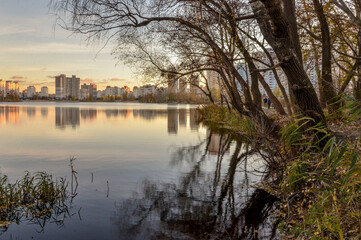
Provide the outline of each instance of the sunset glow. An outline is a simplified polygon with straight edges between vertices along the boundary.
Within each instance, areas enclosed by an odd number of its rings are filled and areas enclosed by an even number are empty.
[[[75,36],[56,25],[56,18],[49,8],[47,0],[40,0],[14,1],[0,0],[0,79],[18,81],[20,84],[20,91],[27,88],[30,85],[34,85],[39,91],[42,86],[49,86],[49,93],[55,93],[54,87],[55,83],[54,76],[61,74],[76,75],[81,78],[81,83],[93,83],[97,84],[99,89],[104,89],[107,85],[128,86],[138,85],[137,81],[132,76],[130,69],[117,60],[111,55],[112,45],[103,48],[102,43],[87,44],[87,42],[79,36]]]

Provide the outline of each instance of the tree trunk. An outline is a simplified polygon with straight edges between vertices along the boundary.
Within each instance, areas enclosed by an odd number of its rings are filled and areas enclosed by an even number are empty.
[[[358,73],[357,78],[358,79],[355,79],[353,92],[355,99],[361,101],[361,68],[360,64],[361,60],[357,59],[355,65],[358,63],[357,65],[356,72]],[[358,57],[360,57],[361,55],[361,26],[359,26],[358,29],[358,42],[357,40],[358,46]],[[355,1],[356,11],[356,15],[359,19],[361,16],[361,4],[356,0]]]
[[[265,38],[274,50],[288,79],[289,84],[295,98],[295,103],[303,115],[312,118],[316,123],[321,122],[326,125],[325,117],[319,102],[315,91],[302,65],[297,56],[296,51],[294,46],[295,42],[291,40],[288,20],[285,16],[292,13],[288,12],[288,9],[282,8],[282,2],[279,0],[250,0],[252,8],[255,14],[262,33]]]
[[[241,50],[249,67],[251,75],[252,83],[255,81],[256,82],[260,81],[267,94],[271,101],[274,105],[277,112],[282,115],[286,115],[286,113],[281,103],[273,93],[269,86],[268,85],[265,81],[263,76],[261,75],[253,61],[253,60],[249,53],[245,48],[242,43],[239,39],[238,43]],[[261,96],[259,93],[259,103],[261,104]],[[259,92],[259,88],[258,88],[258,92]],[[258,84],[257,83],[257,88],[258,86]]]
[[[321,82],[320,91],[322,91],[326,101],[328,110],[329,113],[333,113],[339,109],[339,105],[337,96],[335,88],[333,83],[332,76],[332,69],[331,64],[332,55],[331,50],[332,44],[331,42],[329,28],[327,20],[324,14],[323,7],[319,0],[313,0],[316,14],[320,24],[322,39],[321,37],[322,47],[322,63],[321,78]]]

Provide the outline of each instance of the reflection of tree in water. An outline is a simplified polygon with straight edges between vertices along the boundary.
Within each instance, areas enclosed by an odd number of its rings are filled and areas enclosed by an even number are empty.
[[[274,219],[269,214],[277,199],[261,189],[257,189],[251,186],[265,177],[255,173],[258,170],[265,170],[260,163],[256,151],[247,148],[240,142],[235,142],[228,136],[220,136],[218,155],[214,156],[208,155],[208,149],[211,143],[213,134],[211,132],[206,140],[195,146],[178,149],[173,155],[171,165],[186,164],[190,170],[180,177],[178,184],[172,183],[158,183],[147,180],[143,182],[143,189],[140,195],[123,202],[117,209],[116,215],[112,218],[113,222],[119,226],[122,239],[272,239],[275,234],[275,227],[272,223]]]

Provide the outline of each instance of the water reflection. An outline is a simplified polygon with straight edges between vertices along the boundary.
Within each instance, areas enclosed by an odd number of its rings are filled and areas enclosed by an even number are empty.
[[[97,118],[97,110],[95,109],[81,109],[80,111],[81,119],[85,121],[92,122],[90,121],[95,121]]]
[[[170,134],[177,134],[178,130],[178,111],[179,110],[170,108],[169,110],[168,108],[168,122],[167,120],[168,132]]]
[[[191,130],[196,131],[198,131],[199,127],[198,121],[197,120],[198,118],[196,109],[190,109],[190,126]]]
[[[18,106],[0,106],[0,125],[11,124],[16,125],[20,123],[20,119],[19,108]]]
[[[277,199],[263,190],[255,188],[254,184],[262,181],[264,175],[258,173],[266,171],[254,150],[248,148],[240,142],[235,142],[228,136],[222,136],[209,132],[207,139],[197,145],[178,149],[174,152],[171,163],[174,167],[186,164],[190,170],[179,178],[178,183],[163,183],[155,181],[145,180],[143,184],[142,192],[118,206],[115,215],[110,219],[119,229],[120,239],[271,239],[275,237],[276,233],[275,219],[269,215]]]
[[[42,117],[47,118],[49,113],[49,109],[46,107],[42,107],[41,109],[41,113]]]
[[[32,118],[35,117],[36,113],[36,108],[34,107],[26,107],[28,108],[24,109],[26,111],[27,115],[28,118]]]
[[[159,179],[166,182],[170,179],[178,179],[185,169],[178,168],[176,163],[169,164],[173,148],[180,144],[195,144],[207,137],[205,128],[201,127],[199,132],[190,131],[190,125],[196,124],[190,117],[195,115],[194,106],[176,105],[169,106],[164,104],[74,103],[22,102],[24,103],[3,103],[0,107],[0,152],[1,172],[10,176],[12,182],[21,178],[25,168],[31,172],[46,171],[54,176],[63,176],[68,175],[68,156],[75,156],[79,161],[79,194],[75,197],[70,213],[76,216],[65,220],[65,226],[59,229],[57,225],[62,223],[63,215],[59,215],[57,220],[53,219],[54,215],[48,218],[45,231],[39,235],[34,231],[39,229],[38,225],[31,225],[25,220],[18,224],[11,224],[9,228],[0,238],[7,239],[55,239],[118,239],[117,235],[119,230],[118,225],[111,224],[109,219],[114,211],[114,203],[119,202],[132,196],[132,192],[138,190],[144,178],[153,179]],[[168,134],[168,112],[171,116],[169,122],[177,131],[177,135]],[[114,216],[114,222],[118,221],[120,213]],[[81,209],[81,219],[78,218],[78,209]],[[47,224],[52,221],[58,221],[53,224]],[[140,239],[151,239],[146,236]],[[70,177],[66,178],[71,181]]]
[[[208,153],[211,155],[218,155],[221,153],[225,154],[229,154],[230,152],[229,148],[224,149],[224,146],[227,146],[229,139],[229,137],[227,136],[211,133],[213,132],[208,129],[207,130],[207,136],[209,139]]]
[[[179,126],[182,127],[186,127],[187,121],[187,113],[186,109],[179,109]]]
[[[70,126],[74,129],[78,126],[80,125],[80,110],[79,108],[71,107],[56,107],[55,110],[55,121],[56,127],[61,128],[59,129],[64,129],[67,127],[65,126]]]
[[[131,111],[130,109],[108,109],[104,110],[104,111],[107,118],[116,117],[114,118],[121,117],[122,117],[126,119],[130,117]]]
[[[0,203],[0,235],[5,234],[14,223],[20,225],[25,222],[41,228],[36,229],[38,233],[44,232],[45,226],[51,223],[61,227],[63,226],[65,220],[75,215],[73,201],[77,194],[77,173],[73,168],[73,163],[74,159],[70,159],[70,164],[72,172],[72,180],[70,183],[64,178],[54,178],[52,175],[45,172],[38,172],[31,175],[28,171],[22,178],[15,181],[14,183],[10,182],[6,175],[0,175],[1,200]],[[80,209],[77,213],[80,219]]]
[[[157,118],[160,118],[167,117],[168,112],[166,111],[168,110],[160,109],[133,109],[133,118],[140,118],[146,120],[153,120]]]
[[[197,121],[197,110],[193,108],[188,109],[184,108],[177,109],[172,106],[165,109],[121,109],[123,108],[115,109],[87,108],[81,107],[57,106],[53,108],[48,107],[18,106],[0,106],[0,125],[11,124],[20,124],[20,118],[25,119],[19,115],[21,114],[26,115],[27,119],[37,119],[36,117],[38,110],[44,119],[55,117],[55,126],[59,129],[65,129],[69,127],[74,130],[81,126],[81,123],[87,122],[88,123],[95,122],[98,117],[105,116],[106,119],[125,119],[132,120],[137,119],[151,121],[162,119],[166,120],[167,128],[167,132],[171,135],[177,135],[179,131],[179,128],[185,128],[189,127],[192,131],[199,131],[199,125]]]

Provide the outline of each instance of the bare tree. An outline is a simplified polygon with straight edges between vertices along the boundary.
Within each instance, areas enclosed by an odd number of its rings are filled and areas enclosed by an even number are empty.
[[[292,34],[293,18],[296,18],[292,4],[285,6],[286,1],[276,0],[251,0],[250,2],[254,12],[258,16],[257,20],[262,33],[265,38],[274,50],[280,62],[280,65],[287,76],[290,87],[295,99],[295,103],[298,107],[300,112],[304,115],[312,118],[317,122],[325,122],[325,117],[314,89],[299,57],[298,50],[296,49],[300,49],[298,38]]]
[[[221,83],[230,100],[230,104],[242,115],[250,116],[257,123],[268,126],[269,129],[278,129],[274,122],[264,113],[260,105],[259,82],[263,87],[275,105],[277,111],[281,114],[285,113],[282,105],[272,92],[261,73],[265,70],[256,65],[252,54],[257,48],[251,46],[248,41],[252,42],[243,29],[248,25],[253,24],[264,40],[262,48],[271,46],[278,59],[272,59],[273,63],[268,70],[274,71],[277,67],[281,67],[286,76],[296,111],[319,122],[325,123],[325,118],[315,91],[304,68],[299,37],[297,30],[297,21],[294,1],[280,0],[252,0],[248,1],[230,0],[118,0],[54,0],[53,7],[66,19],[70,19],[65,27],[74,33],[85,34],[88,38],[109,41],[116,39],[117,53],[123,56],[128,55],[142,64],[145,60],[163,73],[172,66],[178,76],[184,76],[194,74],[201,74],[208,70],[216,71],[220,75]],[[246,63],[250,70],[251,86],[240,74],[235,66],[241,62]],[[283,95],[287,97],[287,92],[283,90]],[[278,80],[279,86],[283,84]]]

